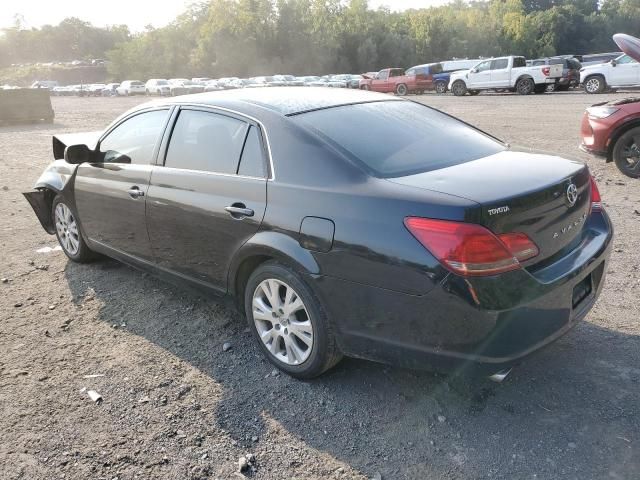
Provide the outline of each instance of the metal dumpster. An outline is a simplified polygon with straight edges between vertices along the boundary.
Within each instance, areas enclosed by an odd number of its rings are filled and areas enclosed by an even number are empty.
[[[54,114],[48,89],[42,88],[30,89],[32,88],[25,88],[23,89],[6,89],[0,90],[0,124],[33,123],[42,121],[50,123],[53,122]]]

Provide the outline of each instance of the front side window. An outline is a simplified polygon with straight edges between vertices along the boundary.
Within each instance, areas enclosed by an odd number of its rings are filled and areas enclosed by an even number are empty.
[[[215,113],[193,110],[181,110],[172,133],[165,161],[165,167],[178,168],[218,173],[235,174],[237,170],[240,155],[246,135],[247,124],[235,118]]]
[[[312,131],[377,177],[398,177],[453,166],[497,153],[505,149],[504,145],[485,134],[447,115],[418,103],[403,101],[383,101],[335,107],[295,115],[290,117]]]
[[[389,72],[387,71],[382,71],[378,73],[377,78],[378,79],[382,80],[386,80],[388,78]]]
[[[145,165],[153,163],[153,155],[154,149],[162,133],[168,114],[168,110],[156,110],[139,114],[129,118],[112,130],[100,143],[100,150],[104,155],[104,162],[118,162]]]
[[[491,61],[486,61],[479,64],[475,67],[475,69],[477,72],[481,72],[489,70],[491,65]]]
[[[625,54],[617,58],[616,63],[621,64],[637,63],[636,60]]]

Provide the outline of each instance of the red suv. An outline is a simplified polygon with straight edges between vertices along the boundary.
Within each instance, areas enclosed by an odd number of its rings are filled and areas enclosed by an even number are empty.
[[[606,157],[607,162],[614,161],[622,173],[633,178],[640,178],[640,98],[628,98],[596,104],[587,108],[583,116],[581,127],[582,144],[581,149],[589,153]],[[616,34],[613,39],[625,53],[636,60],[640,61],[640,40],[625,34]]]

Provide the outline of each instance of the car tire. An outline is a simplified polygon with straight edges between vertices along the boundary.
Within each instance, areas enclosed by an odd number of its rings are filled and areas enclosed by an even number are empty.
[[[397,95],[402,96],[406,96],[408,93],[408,89],[406,85],[404,84],[398,84],[396,87],[395,92]]]
[[[445,94],[447,90],[447,86],[446,82],[436,82],[435,87],[436,93],[440,95]]]
[[[368,85],[364,85],[360,87],[362,90],[366,90],[366,91],[370,90],[370,86]]]
[[[244,303],[247,320],[259,346],[269,361],[279,369],[295,378],[308,379],[318,376],[334,366],[341,360],[342,356],[338,349],[330,323],[320,302],[311,289],[298,274],[291,269],[277,262],[270,261],[261,265],[252,273],[245,288]],[[287,307],[297,309],[290,311]]]
[[[606,83],[603,77],[599,75],[595,75],[587,78],[584,83],[584,91],[589,94],[598,94],[603,93],[606,87]]]
[[[635,127],[625,132],[619,137],[614,146],[612,153],[613,160],[620,171],[625,175],[632,178],[640,178],[640,127]]]
[[[95,254],[87,245],[84,240],[75,212],[62,197],[61,195],[57,195],[52,202],[52,209],[51,213],[57,239],[63,251],[70,260],[79,263],[85,263],[89,262],[95,258]]]
[[[456,96],[462,96],[466,95],[467,91],[468,91],[466,85],[463,81],[459,80],[453,83],[451,89],[452,93]]]
[[[516,91],[521,95],[528,95],[534,92],[535,88],[535,84],[532,78],[523,78],[517,81],[516,87]]]

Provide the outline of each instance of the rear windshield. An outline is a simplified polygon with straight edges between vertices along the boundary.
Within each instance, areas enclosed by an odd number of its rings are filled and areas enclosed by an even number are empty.
[[[304,113],[291,117],[315,132],[377,177],[397,177],[449,167],[494,154],[505,149],[503,144],[475,129],[434,109],[409,101],[383,101],[341,106]]]

